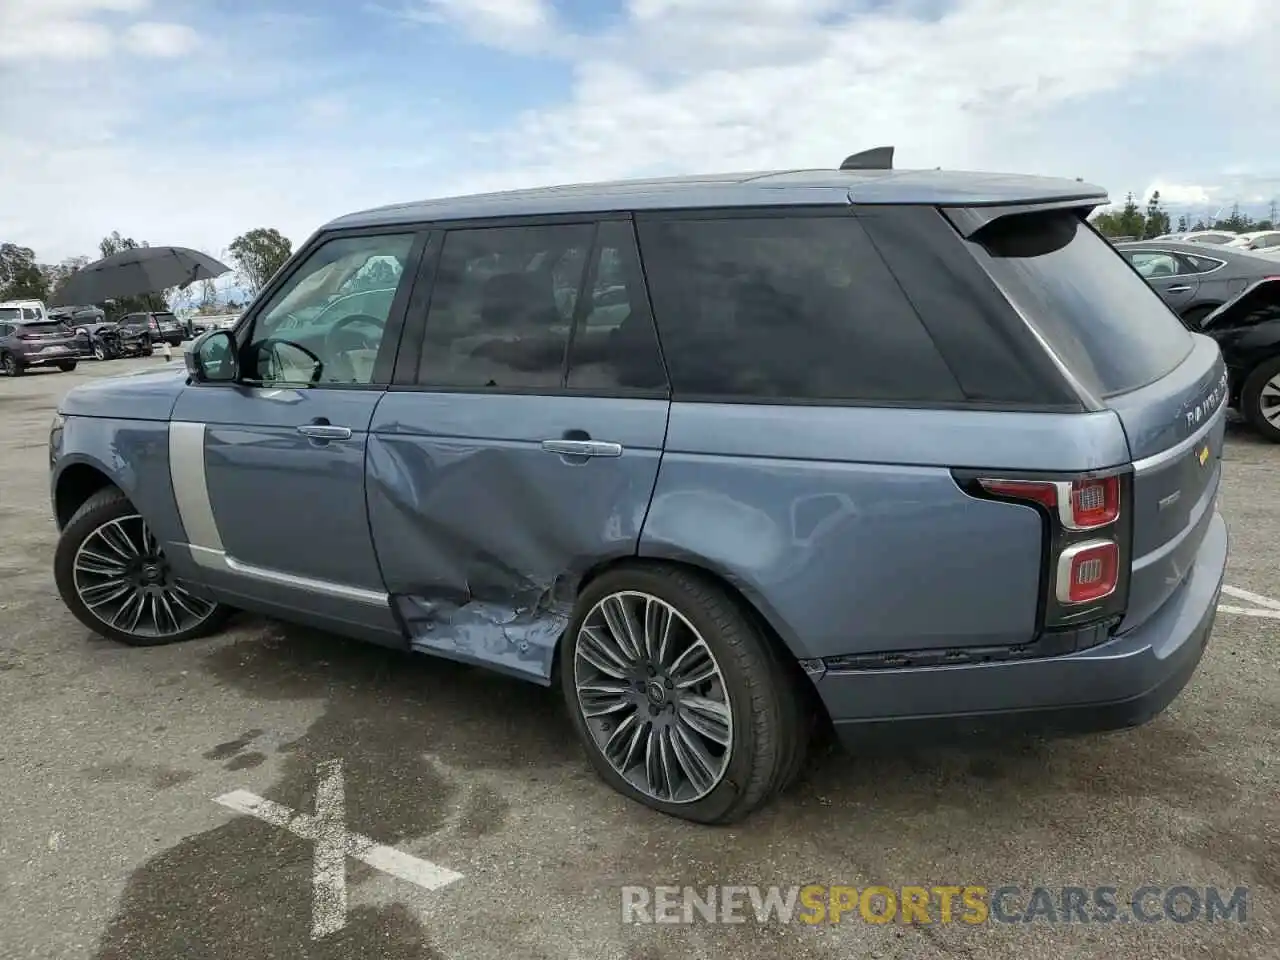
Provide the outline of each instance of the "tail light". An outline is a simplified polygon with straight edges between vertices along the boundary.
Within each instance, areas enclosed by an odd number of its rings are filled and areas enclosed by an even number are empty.
[[[1035,507],[1042,519],[1042,592],[1039,608],[1041,630],[1077,629],[1119,622],[1126,606],[1131,543],[1131,520],[1125,505],[1131,501],[1131,477],[1127,471],[1077,476],[1043,477],[1008,477],[956,472],[957,482],[972,495]]]

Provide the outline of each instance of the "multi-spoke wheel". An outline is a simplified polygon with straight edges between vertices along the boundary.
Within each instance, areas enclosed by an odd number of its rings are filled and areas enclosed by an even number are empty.
[[[114,487],[94,495],[80,509],[62,532],[55,557],[55,576],[62,599],[81,622],[99,634],[133,645],[156,645],[184,640],[205,634],[222,624],[229,612],[222,605],[198,595],[174,575],[159,541],[143,518]]]
[[[738,604],[716,584],[676,568],[636,566],[606,573],[588,586],[579,599],[578,612],[562,644],[560,664],[565,695],[576,726],[597,771],[619,791],[661,811],[701,822],[728,822],[742,818],[786,784],[802,757],[807,733],[794,675]]]
[[[1280,442],[1280,358],[1274,358],[1261,364],[1250,373],[1241,392],[1240,411],[1259,434],[1272,442]],[[1276,308],[1276,315],[1280,318],[1280,308]]]

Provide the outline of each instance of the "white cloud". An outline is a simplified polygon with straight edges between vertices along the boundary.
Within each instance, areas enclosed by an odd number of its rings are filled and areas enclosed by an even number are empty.
[[[478,42],[497,47],[523,48],[545,40],[555,21],[555,12],[547,0],[417,0],[403,9],[402,15],[411,21],[447,24],[459,27],[467,35]]]
[[[198,46],[199,37],[195,30],[183,24],[146,21],[131,24],[124,33],[125,44],[132,51],[141,55],[159,57],[178,57],[190,52]]]
[[[88,250],[111,228],[145,239],[222,250],[234,235],[256,226],[277,226],[297,243],[324,220],[352,209],[431,195],[656,173],[835,165],[854,150],[892,142],[898,166],[995,169],[1079,176],[1107,185],[1115,196],[1158,184],[1168,205],[1212,206],[1280,193],[1280,131],[1259,119],[1280,114],[1280,88],[1239,80],[1273,73],[1269,52],[1280,35],[1280,6],[1265,0],[1147,0],[1140,7],[1111,0],[634,0],[609,27],[574,34],[565,15],[541,0],[405,0],[414,20],[520,54],[520,69],[530,69],[532,52],[569,64],[573,84],[563,96],[512,121],[477,116],[466,131],[433,126],[421,95],[367,82],[349,89],[315,79],[335,61],[287,44],[307,35],[303,27],[227,37],[235,22],[207,31],[189,58],[132,63],[97,74],[0,61],[0,74],[23,97],[0,99],[0,239],[22,241],[48,260]],[[92,49],[96,26],[110,27],[108,42],[136,41],[148,7],[139,0],[40,0],[24,25],[88,25],[78,49]],[[272,134],[244,140],[237,125],[246,110],[272,115]],[[151,52],[170,53],[195,39],[183,31],[151,46]],[[169,96],[161,112],[148,96],[159,89]],[[0,25],[9,15],[15,0],[0,0]]]

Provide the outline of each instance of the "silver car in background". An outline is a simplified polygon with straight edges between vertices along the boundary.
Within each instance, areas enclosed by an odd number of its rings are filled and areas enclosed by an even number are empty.
[[[1193,329],[1198,329],[1208,315],[1259,281],[1280,275],[1280,262],[1267,256],[1224,245],[1207,247],[1203,244],[1155,239],[1115,245],[1117,249],[1125,257],[1170,307]]]

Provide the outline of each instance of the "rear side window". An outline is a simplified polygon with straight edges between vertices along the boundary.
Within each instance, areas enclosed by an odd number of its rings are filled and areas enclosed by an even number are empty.
[[[1101,236],[1070,210],[1011,215],[997,220],[978,231],[971,244],[1000,287],[1060,359],[1087,388],[1104,397],[1137,389],[1166,375],[1191,352],[1191,335],[1153,290]]]
[[[810,401],[923,402],[962,402],[963,394],[901,290],[858,223],[851,215],[647,220],[640,225],[641,250],[674,396],[681,397]]]

